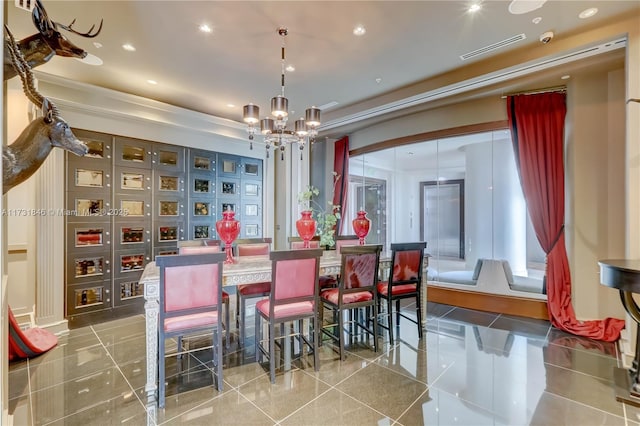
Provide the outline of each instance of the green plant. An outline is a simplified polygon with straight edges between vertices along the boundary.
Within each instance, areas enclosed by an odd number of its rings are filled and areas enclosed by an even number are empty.
[[[333,172],[333,189],[331,193],[331,200],[327,200],[327,208],[322,208],[321,204],[316,199],[320,193],[319,189],[309,184],[305,190],[298,194],[298,202],[304,209],[312,211],[312,216],[317,223],[316,235],[320,235],[320,246],[333,247],[335,244],[335,229],[339,218],[340,220],[340,205],[334,205],[332,202],[336,184],[339,177],[336,172]]]

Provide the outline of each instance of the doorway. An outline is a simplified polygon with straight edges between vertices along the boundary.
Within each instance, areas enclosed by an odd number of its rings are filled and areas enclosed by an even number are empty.
[[[423,241],[429,241],[432,247],[435,247],[439,256],[460,259],[464,259],[465,253],[464,214],[464,179],[436,181],[421,182],[421,197],[420,201],[421,213],[421,220],[420,225]]]

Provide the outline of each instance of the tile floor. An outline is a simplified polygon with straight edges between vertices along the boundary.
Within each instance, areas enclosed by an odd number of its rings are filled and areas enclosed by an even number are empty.
[[[390,346],[385,335],[381,350],[376,354],[364,344],[354,344],[343,363],[328,343],[322,346],[320,371],[316,373],[307,358],[298,359],[292,371],[279,373],[275,385],[270,384],[267,372],[255,362],[249,335],[244,353],[234,340],[225,357],[223,393],[215,391],[207,351],[193,353],[178,364],[174,357],[167,360],[168,394],[165,409],[145,408],[145,353],[144,320],[142,315],[73,330],[61,337],[58,347],[39,357],[10,364],[9,378],[10,400],[9,410],[14,425],[229,425],[486,425],[640,425],[640,409],[616,402],[613,394],[612,371],[618,363],[615,345],[573,336],[551,328],[548,322],[474,311],[430,303],[428,307],[428,329],[423,340],[418,340],[415,325],[402,321],[396,345]],[[412,313],[414,307],[408,304],[403,308]]]

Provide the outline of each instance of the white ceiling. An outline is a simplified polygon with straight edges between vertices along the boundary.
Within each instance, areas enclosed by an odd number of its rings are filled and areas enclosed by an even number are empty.
[[[286,75],[286,94],[296,117],[308,106],[338,102],[334,111],[426,79],[474,63],[460,60],[460,55],[523,33],[527,39],[478,58],[540,44],[539,34],[553,29],[557,40],[584,27],[595,26],[640,6],[639,1],[548,1],[539,10],[515,16],[508,11],[509,1],[484,1],[482,10],[474,14],[467,12],[469,1],[297,1],[291,2],[269,1],[62,1],[42,0],[51,20],[67,25],[76,17],[75,29],[83,31],[104,18],[104,29],[95,39],[89,39],[66,33],[70,40],[103,60],[103,66],[93,66],[68,58],[55,57],[37,70],[89,84],[138,95],[224,118],[241,121],[242,105],[252,102],[261,106],[262,115],[268,112],[269,99],[280,92],[280,38],[275,31],[278,26],[288,26],[287,62],[295,65],[296,71]],[[7,24],[18,39],[36,32],[29,13],[14,7],[12,1],[7,4]],[[600,11],[588,20],[578,19],[579,12],[594,5]],[[354,37],[352,30],[359,23],[368,30],[363,37]],[[214,28],[211,34],[200,33],[197,28],[204,22]],[[120,46],[130,42],[138,50],[129,53]],[[532,21],[535,16],[543,19],[537,26]],[[157,86],[147,83],[148,79],[157,80]],[[103,47],[96,48],[92,42],[99,42]]]

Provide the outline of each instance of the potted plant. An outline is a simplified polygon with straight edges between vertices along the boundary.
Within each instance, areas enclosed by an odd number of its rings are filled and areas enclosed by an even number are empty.
[[[334,205],[332,201],[336,183],[339,177],[335,171],[333,172],[334,180],[333,189],[331,193],[331,200],[328,200],[326,208],[322,208],[321,204],[316,200],[320,193],[319,189],[309,184],[305,190],[298,194],[298,203],[302,206],[304,211],[311,211],[311,216],[317,222],[316,231],[316,235],[320,235],[320,246],[330,248],[335,246],[335,235],[337,222],[340,217],[340,205]]]

